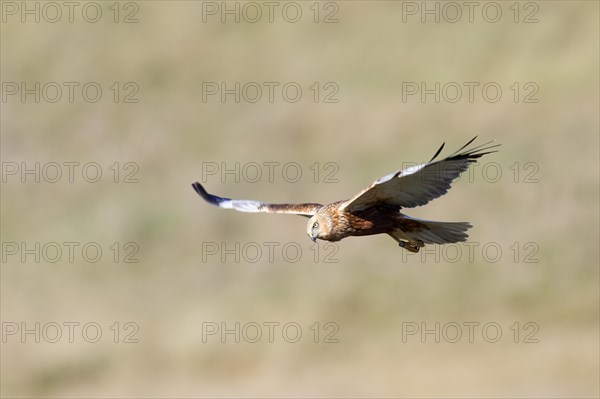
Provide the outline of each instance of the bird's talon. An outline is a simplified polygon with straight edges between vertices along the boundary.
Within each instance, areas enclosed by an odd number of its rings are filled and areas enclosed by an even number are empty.
[[[415,253],[419,253],[420,248],[424,246],[423,242],[419,240],[419,242],[413,242],[399,241],[399,246],[406,249],[411,252]]]

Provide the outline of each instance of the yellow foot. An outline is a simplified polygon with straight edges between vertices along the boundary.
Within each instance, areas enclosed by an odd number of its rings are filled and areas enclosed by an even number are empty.
[[[415,253],[419,252],[420,248],[425,246],[424,245],[423,241],[419,240],[420,241],[414,242],[400,241],[399,243],[400,247],[404,248],[410,251],[411,252]]]

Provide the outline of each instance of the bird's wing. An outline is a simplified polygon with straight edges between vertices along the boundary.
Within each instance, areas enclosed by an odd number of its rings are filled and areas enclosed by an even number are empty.
[[[351,212],[369,207],[375,204],[409,208],[424,205],[434,199],[446,194],[452,183],[460,174],[468,169],[469,164],[473,163],[483,155],[495,152],[490,150],[499,146],[500,144],[492,145],[493,141],[470,148],[466,148],[478,137],[476,136],[457,151],[444,159],[438,161],[434,161],[441,151],[445,144],[441,146],[429,162],[400,170],[385,176],[377,180],[367,188],[341,205],[340,209]]]
[[[257,212],[270,213],[274,213],[293,214],[308,217],[313,216],[322,205],[314,203],[292,204],[272,204],[249,200],[234,200],[217,196],[210,194],[197,182],[192,184],[195,191],[205,200],[211,204],[227,209],[231,209],[242,212],[257,213]]]

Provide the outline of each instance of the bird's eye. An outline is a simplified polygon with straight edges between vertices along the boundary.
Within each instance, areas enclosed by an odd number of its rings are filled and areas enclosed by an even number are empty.
[[[313,228],[318,228],[318,222],[316,222],[313,224]]]

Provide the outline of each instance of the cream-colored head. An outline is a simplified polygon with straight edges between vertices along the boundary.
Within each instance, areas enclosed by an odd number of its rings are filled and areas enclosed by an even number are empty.
[[[307,226],[307,234],[314,242],[318,238],[327,240],[328,237],[331,231],[331,221],[329,217],[325,214],[317,213],[309,219]]]

